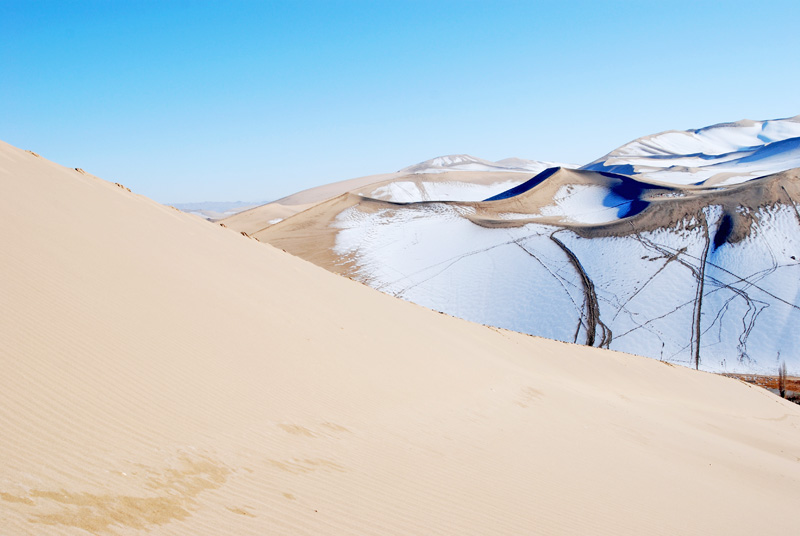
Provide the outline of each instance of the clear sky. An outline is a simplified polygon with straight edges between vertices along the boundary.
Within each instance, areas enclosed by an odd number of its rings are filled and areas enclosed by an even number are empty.
[[[70,167],[79,167],[161,202],[226,201],[268,201],[308,187],[359,176],[392,171],[442,154],[465,153],[493,160],[512,156],[584,164],[637,137],[665,130],[696,128],[724,121],[779,118],[800,114],[800,3],[796,1],[552,1],[293,1],[281,2],[0,0],[0,139]]]

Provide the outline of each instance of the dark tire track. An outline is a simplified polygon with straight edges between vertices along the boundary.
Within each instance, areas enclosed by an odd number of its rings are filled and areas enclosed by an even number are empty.
[[[700,355],[702,301],[704,294],[705,272],[707,259],[710,247],[711,241],[709,234],[707,218],[703,217],[703,227],[705,230],[705,242],[703,251],[697,276],[697,288],[694,303],[691,338],[693,349],[693,358],[696,369],[699,369]]]
[[[577,272],[582,282],[584,292],[586,328],[587,333],[586,342],[586,346],[594,346],[598,328],[602,334],[598,346],[608,348],[612,340],[613,335],[610,329],[604,324],[600,318],[600,314],[599,305],[594,285],[591,279],[585,271],[576,255],[562,242],[554,236],[558,231],[554,231],[550,236],[551,240],[562,249]]]

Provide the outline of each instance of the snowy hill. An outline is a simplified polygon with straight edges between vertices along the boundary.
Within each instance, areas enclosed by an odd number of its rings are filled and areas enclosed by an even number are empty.
[[[374,183],[352,191],[364,197],[397,203],[406,203],[430,201],[478,201],[501,193],[530,179],[533,174],[529,172],[525,173],[505,171],[442,171],[434,173],[420,173],[402,174],[390,180]]]
[[[712,371],[773,374],[784,360],[791,373],[800,373],[800,265],[800,169],[782,171],[795,165],[800,121],[796,119],[730,123],[687,132],[669,132],[634,141],[578,171],[554,166],[532,177],[517,176],[500,190],[502,172],[476,180],[476,172],[407,175],[354,189],[254,234],[257,238],[392,295],[469,320],[569,342],[606,347]],[[471,165],[475,162],[450,160],[437,165]]]
[[[529,160],[518,158],[508,158],[495,162],[463,154],[451,155],[437,157],[405,168],[398,172],[403,173],[439,173],[449,171],[483,171],[516,172],[527,172],[538,173],[550,167],[564,167],[571,168],[576,166],[560,163]]]
[[[427,202],[396,205],[352,194],[340,197],[263,231],[255,236],[390,294],[473,321],[570,342],[606,347],[714,371],[771,373],[783,359],[792,371],[800,369],[796,348],[800,347],[800,333],[794,328],[800,320],[800,226],[795,206],[780,200],[800,198],[798,172],[788,172],[727,189],[666,187],[613,174],[557,169],[524,192],[483,202]],[[319,244],[329,244],[328,254],[320,253]]]
[[[698,184],[702,182],[709,184],[733,184],[800,166],[800,116],[790,118],[762,121],[743,120],[731,123],[723,123],[695,130],[681,131],[670,131],[643,137],[628,143],[582,168],[597,171],[611,171],[631,175],[640,175],[649,179],[679,184]]]

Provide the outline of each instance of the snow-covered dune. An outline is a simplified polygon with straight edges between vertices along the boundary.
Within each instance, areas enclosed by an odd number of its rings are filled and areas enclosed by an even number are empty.
[[[783,173],[736,186],[671,186],[610,173],[553,168],[508,191],[481,202],[427,202],[396,204],[351,193],[318,206],[303,217],[292,218],[255,236],[390,294],[473,321],[570,342],[602,346],[715,371],[772,373],[785,360],[791,370],[800,372],[800,335],[793,328],[800,320],[800,224],[795,199],[800,199],[798,172]]]
[[[465,154],[440,156],[402,169],[399,173],[437,173],[449,171],[471,171],[526,172],[538,173],[550,167],[577,167],[568,164],[530,160],[512,157],[495,162]]]
[[[648,207],[650,198],[658,198],[665,195],[679,195],[679,189],[656,183],[642,182],[627,176],[605,172],[582,171],[550,168],[524,183],[487,199],[480,208],[501,218],[519,220],[543,218],[550,222],[597,224],[609,222],[636,215]]]
[[[391,180],[372,184],[366,187],[356,189],[351,191],[364,197],[397,203],[407,203],[429,201],[478,201],[506,191],[529,179],[533,173],[486,171],[443,171],[435,173],[415,173],[402,175]]]
[[[363,177],[321,185],[236,214],[227,218],[225,224],[249,234],[257,232],[322,202],[348,192],[356,192],[365,196],[399,203],[438,200],[466,200],[477,201],[504,191],[551,167],[573,168],[578,166],[566,164],[511,158],[493,162],[468,155],[445,155],[407,167],[397,172]]]
[[[365,196],[398,203],[437,200],[480,200],[506,190],[530,178],[534,173],[508,170],[466,171],[440,169],[432,173],[401,172],[369,176],[324,185],[306,190],[234,215],[224,220],[225,225],[250,234],[260,231],[293,215],[308,209],[317,204],[348,192],[353,192]]]
[[[685,132],[673,131],[637,139],[580,170],[554,166],[533,175],[470,171],[406,174],[354,188],[272,227],[261,226],[255,236],[330,269],[407,300],[474,321],[569,342],[598,345],[714,371],[774,373],[784,360],[792,371],[800,374],[800,337],[794,328],[800,321],[800,190],[798,172],[784,170],[800,167],[800,116],[789,119],[727,123]],[[458,154],[418,165],[419,170],[486,164]]]
[[[762,121],[743,120],[731,123],[724,123],[694,130],[682,131],[669,131],[640,138],[624,145],[582,168],[591,170],[610,171],[678,184],[697,184],[705,181],[713,183],[732,184],[800,166],[800,115],[791,118]]]

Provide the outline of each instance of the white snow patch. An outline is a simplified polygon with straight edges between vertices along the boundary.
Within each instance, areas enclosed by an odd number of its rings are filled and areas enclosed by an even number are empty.
[[[559,217],[566,221],[581,223],[595,224],[608,222],[617,219],[621,207],[630,205],[630,201],[618,196],[605,187],[597,185],[570,184],[561,186],[552,199],[554,204],[542,208],[540,212],[542,216]]]
[[[401,203],[407,203],[429,201],[481,201],[521,184],[522,180],[509,180],[486,185],[455,181],[448,181],[438,182],[429,181],[418,183],[410,181],[396,181],[380,187],[366,194],[369,197],[380,200]]]

